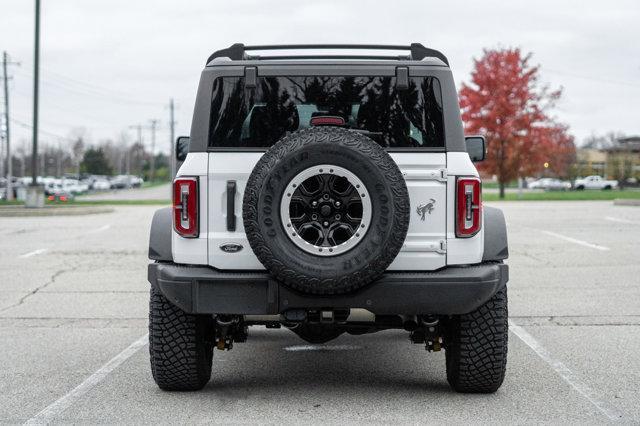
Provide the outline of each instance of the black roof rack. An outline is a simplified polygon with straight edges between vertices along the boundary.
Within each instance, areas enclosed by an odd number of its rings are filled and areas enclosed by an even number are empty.
[[[428,48],[419,43],[413,43],[410,45],[399,45],[347,44],[302,44],[280,45],[262,45],[246,46],[241,43],[237,43],[225,49],[222,49],[215,52],[208,58],[207,63],[216,58],[227,57],[234,61],[245,60],[264,60],[275,59],[279,60],[288,59],[362,59],[385,60],[410,60],[419,61],[427,57],[432,57],[440,59],[449,67],[449,63],[445,55],[436,50]],[[408,51],[409,55],[404,56],[364,55],[297,55],[253,56],[245,54],[247,51],[266,50],[294,50],[302,50],[346,49],[355,50],[401,50]]]

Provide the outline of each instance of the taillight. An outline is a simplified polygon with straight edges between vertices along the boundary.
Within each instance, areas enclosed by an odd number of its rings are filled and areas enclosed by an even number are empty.
[[[173,193],[173,200],[174,228],[177,233],[183,237],[190,238],[194,238],[198,237],[198,179],[195,177],[181,177],[174,180]]]
[[[481,229],[481,183],[479,179],[474,177],[472,178],[462,177],[457,179],[456,188],[456,236],[460,238],[467,238],[476,234]]]

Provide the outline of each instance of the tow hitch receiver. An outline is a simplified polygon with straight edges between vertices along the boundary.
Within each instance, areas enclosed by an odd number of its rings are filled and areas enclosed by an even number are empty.
[[[232,350],[234,342],[242,343],[247,341],[248,329],[241,317],[237,316],[221,315],[216,316],[215,333],[215,347],[219,350]]]
[[[425,344],[425,349],[430,352],[437,352],[441,350],[443,346],[442,330],[438,319],[434,317],[419,317],[419,327],[410,334],[410,340],[414,343],[418,344],[423,343]]]

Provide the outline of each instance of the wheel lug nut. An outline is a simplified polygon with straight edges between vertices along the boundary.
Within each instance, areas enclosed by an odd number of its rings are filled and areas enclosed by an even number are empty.
[[[323,199],[328,200],[329,198],[329,194],[324,194],[323,197]]]
[[[326,220],[323,224],[325,227],[329,225],[329,222],[327,221]]]
[[[335,215],[335,219],[338,220],[342,219],[341,218],[341,216],[342,215],[339,214]]]
[[[312,220],[317,220],[318,217],[317,214],[312,214],[311,216]]]
[[[340,201],[336,201],[335,203],[336,207],[338,207],[342,204],[341,203]]]
[[[312,206],[315,207],[319,204],[318,203],[317,201],[312,201]]]

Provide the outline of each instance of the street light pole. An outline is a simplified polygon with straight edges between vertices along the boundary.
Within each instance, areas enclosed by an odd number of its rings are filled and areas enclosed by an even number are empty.
[[[44,207],[44,192],[42,187],[38,185],[37,179],[38,173],[38,112],[39,90],[39,70],[40,48],[40,0],[35,0],[35,23],[34,46],[34,69],[33,92],[33,122],[32,127],[33,131],[32,136],[32,178],[31,185],[27,188],[27,192],[25,202],[25,207],[30,208],[40,208]]]
[[[37,186],[38,158],[38,119],[39,85],[39,67],[40,45],[40,0],[35,0],[35,33],[34,56],[33,108],[33,123],[32,127],[33,131],[32,136],[33,145],[32,150],[32,186]]]

